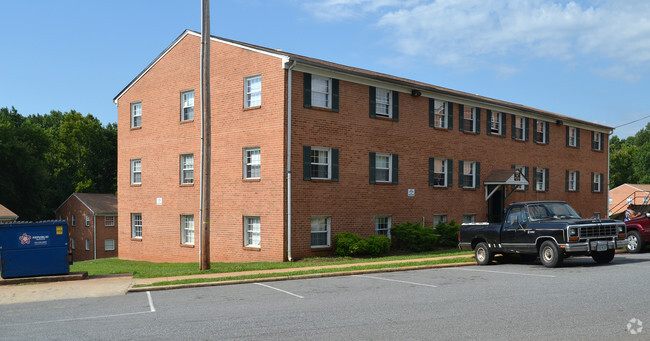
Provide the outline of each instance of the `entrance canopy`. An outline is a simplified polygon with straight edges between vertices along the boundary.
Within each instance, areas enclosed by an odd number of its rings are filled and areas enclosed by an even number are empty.
[[[505,198],[509,197],[519,186],[524,186],[529,184],[528,179],[522,173],[520,169],[509,169],[507,170],[495,170],[487,176],[484,181],[486,194],[486,201],[496,193],[499,189],[509,185],[512,186],[512,190]]]

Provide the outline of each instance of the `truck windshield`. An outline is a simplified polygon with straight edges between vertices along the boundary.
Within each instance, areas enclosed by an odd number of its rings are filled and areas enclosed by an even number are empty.
[[[533,204],[528,206],[530,218],[533,221],[549,219],[577,219],[581,218],[572,207],[565,203],[542,203],[538,204]]]

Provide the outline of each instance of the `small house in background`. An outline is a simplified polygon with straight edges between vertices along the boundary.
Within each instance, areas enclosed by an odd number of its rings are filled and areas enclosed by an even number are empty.
[[[624,213],[629,207],[635,211],[641,213],[648,212],[650,201],[650,184],[624,184],[609,190],[609,216],[615,216]]]
[[[14,213],[2,205],[0,203],[0,223],[8,222],[12,222],[16,220],[17,220],[18,216]]]
[[[101,258],[117,257],[118,251],[117,196],[113,194],[87,193],[73,193],[55,211],[56,219],[68,221],[70,240],[70,247],[75,261],[87,260]]]

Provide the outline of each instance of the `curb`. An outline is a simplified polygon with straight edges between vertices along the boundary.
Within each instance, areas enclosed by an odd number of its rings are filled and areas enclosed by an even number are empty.
[[[458,267],[476,265],[476,262],[464,262],[462,263],[436,264],[428,265],[422,265],[388,268],[346,271],[300,275],[276,277],[236,280],[215,281],[198,283],[194,283],[159,286],[150,286],[133,288],[129,288],[127,292],[132,293],[138,292],[170,290],[188,288],[193,288],[213,286],[218,286],[267,282],[318,278],[347,276],[365,274],[418,270],[429,269]]]

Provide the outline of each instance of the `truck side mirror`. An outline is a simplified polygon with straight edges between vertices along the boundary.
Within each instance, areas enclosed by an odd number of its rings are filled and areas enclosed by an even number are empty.
[[[650,218],[650,212],[646,213],[645,212],[645,216],[648,218]]]

